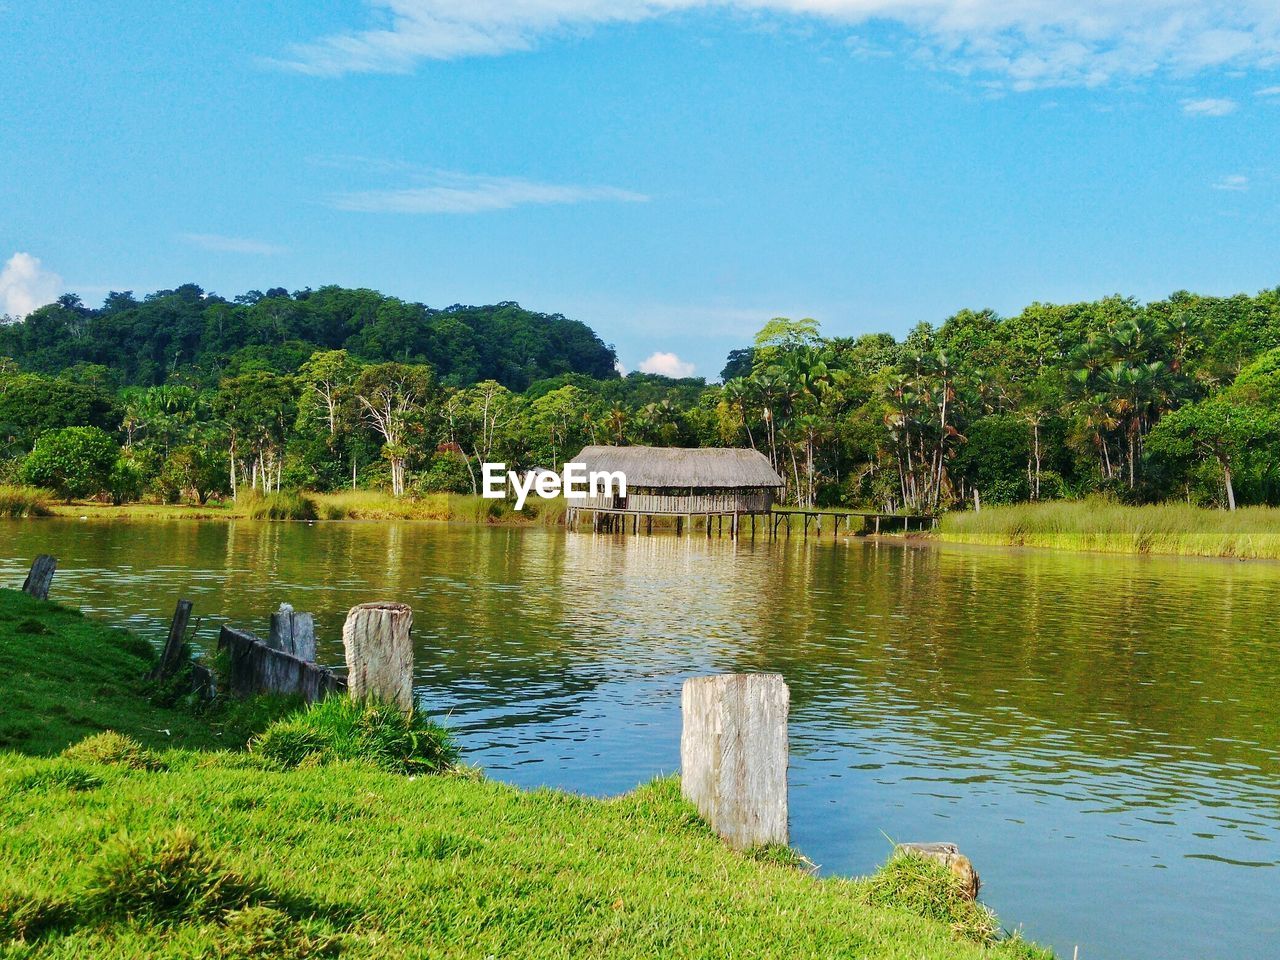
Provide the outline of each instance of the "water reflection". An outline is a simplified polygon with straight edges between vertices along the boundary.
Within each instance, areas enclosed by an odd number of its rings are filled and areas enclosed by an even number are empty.
[[[349,605],[381,597],[414,605],[418,696],[431,710],[448,712],[471,757],[505,780],[611,794],[678,765],[679,684],[686,676],[721,670],[778,670],[792,686],[792,825],[797,844],[829,871],[864,872],[885,856],[888,837],[959,841],[980,866],[990,903],[1038,937],[1084,957],[1261,956],[1275,943],[1280,852],[1280,716],[1274,706],[1280,673],[1280,635],[1272,615],[1280,598],[1280,565],[886,545],[573,536],[547,531],[394,524],[96,524],[45,521],[0,524],[0,579],[18,582],[30,556],[51,547],[62,559],[54,593],[112,620],[128,620],[157,638],[179,592],[195,600],[197,612],[261,626],[282,599],[316,613],[323,660],[341,662],[340,625]]]

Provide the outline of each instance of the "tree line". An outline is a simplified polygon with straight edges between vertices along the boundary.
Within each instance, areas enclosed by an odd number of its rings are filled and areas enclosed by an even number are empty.
[[[586,443],[754,447],[785,479],[790,503],[928,512],[960,506],[1109,494],[1133,503],[1175,499],[1216,506],[1280,503],[1280,289],[1222,298],[1179,293],[1147,305],[1121,295],[1073,305],[1033,304],[1013,317],[963,309],[938,325],[920,323],[901,341],[887,334],[829,338],[813,320],[776,318],[764,324],[752,343],[730,353],[720,383],[615,372],[616,355],[584,324],[509,304],[436,310],[364,290],[270,291],[223,300],[191,285],[142,298],[113,293],[97,311],[71,296],[0,328],[0,480],[33,482],[71,496],[152,497],[170,501],[286,489],[384,488],[394,493],[477,491],[481,462],[501,460],[513,467],[558,466]]]

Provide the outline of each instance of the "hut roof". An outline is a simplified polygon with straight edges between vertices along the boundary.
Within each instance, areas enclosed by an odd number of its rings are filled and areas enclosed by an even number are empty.
[[[587,446],[571,462],[585,464],[588,471],[621,471],[626,475],[628,487],[758,488],[783,487],[784,482],[761,453],[752,449],[714,448],[699,448]]]

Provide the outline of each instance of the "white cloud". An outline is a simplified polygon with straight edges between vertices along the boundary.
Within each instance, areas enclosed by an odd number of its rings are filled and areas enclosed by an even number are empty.
[[[1240,0],[1227,5],[1210,0],[932,0],[520,0],[366,0],[376,13],[371,25],[297,45],[276,64],[311,74],[334,75],[356,72],[408,72],[423,60],[500,54],[531,49],[545,38],[604,25],[649,20],[690,11],[722,10],[752,16],[758,20],[803,19],[850,27],[887,23],[906,30],[908,52],[944,68],[996,77],[1002,84],[1020,89],[1069,85],[1096,86],[1113,80],[1146,76],[1161,70],[1187,72],[1218,66],[1269,68],[1280,64],[1280,20],[1273,0]]]
[[[1280,97],[1280,86],[1269,86],[1255,91],[1255,95],[1261,97]]]
[[[266,256],[287,253],[288,248],[255,239],[232,237],[214,234],[187,233],[179,235],[179,239],[207,251]]]
[[[1190,99],[1182,101],[1183,113],[1194,116],[1217,117],[1225,116],[1235,112],[1240,105],[1234,100],[1225,98],[1203,98],[1201,99]]]
[[[22,318],[39,307],[54,301],[64,289],[63,279],[57,274],[44,268],[39,259],[25,252],[15,252],[0,270],[0,314]]]
[[[331,198],[331,204],[339,209],[352,211],[433,214],[468,214],[510,209],[518,206],[564,204],[604,201],[621,202],[646,202],[651,198],[642,194],[610,186],[562,185],[535,182],[519,178],[475,176],[444,171],[428,171],[421,174],[422,184],[404,188],[361,191],[338,194]]]
[[[695,369],[694,364],[682,360],[675,353],[658,351],[654,353],[639,364],[640,373],[656,374],[678,379],[693,376]]]
[[[1248,191],[1250,184],[1249,177],[1237,174],[1235,175],[1227,175],[1222,177],[1211,185],[1213,189],[1226,191],[1239,192]]]

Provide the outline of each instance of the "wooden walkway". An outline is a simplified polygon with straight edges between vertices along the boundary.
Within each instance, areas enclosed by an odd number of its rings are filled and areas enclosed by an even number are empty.
[[[854,533],[853,518],[861,520],[861,531],[878,535],[882,532],[910,532],[913,528],[918,531],[935,529],[938,522],[937,515],[911,515],[865,512],[852,512],[828,510],[773,510],[771,536],[778,537],[778,525],[785,519],[786,537],[791,537],[792,522],[789,517],[803,517],[802,536],[807,539],[812,523],[816,537],[822,537],[824,517],[829,519],[832,538],[838,537],[842,520],[846,535]]]
[[[839,537],[842,521],[845,534],[865,533],[878,535],[882,533],[920,531],[937,528],[937,515],[909,515],[812,509],[773,510],[767,513],[737,513],[657,514],[647,511],[613,508],[581,508],[568,511],[565,524],[571,529],[576,529],[580,513],[590,513],[593,532],[640,535],[643,518],[644,533],[651,536],[654,516],[668,516],[674,519],[676,536],[683,536],[686,530],[692,535],[695,519],[705,519],[705,536],[710,539],[714,528],[718,537],[727,533],[732,540],[748,532],[751,539],[756,537],[756,516],[769,520],[770,538],[778,539],[780,525],[784,527],[787,540],[792,536],[793,518],[803,518],[799,534],[807,540],[812,526],[814,537],[823,536],[824,520],[833,538]],[[860,521],[859,529],[854,530],[854,517]]]

